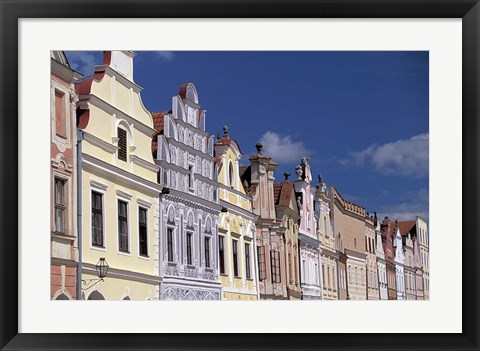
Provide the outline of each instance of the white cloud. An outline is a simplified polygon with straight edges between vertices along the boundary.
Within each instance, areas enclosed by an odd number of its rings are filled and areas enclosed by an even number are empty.
[[[405,193],[402,198],[404,201],[398,204],[386,206],[382,208],[379,212],[379,218],[382,219],[387,216],[392,220],[397,220],[401,221],[406,220],[414,220],[416,216],[420,216],[428,220],[429,216],[429,202],[428,191],[426,188],[422,188],[416,192],[411,192]]]
[[[94,74],[94,66],[101,62],[97,62],[95,55],[93,53],[84,51],[66,51],[67,57],[72,68],[81,73],[82,75],[87,76]]]
[[[293,141],[291,136],[282,136],[274,132],[268,131],[263,134],[259,142],[263,144],[263,153],[272,157],[274,161],[281,163],[287,163],[300,162],[302,156],[307,156],[311,154],[311,153],[305,146],[303,142]]]
[[[157,59],[159,59],[166,62],[173,60],[174,56],[174,52],[170,51],[157,51],[155,52]]]
[[[352,152],[349,158],[338,161],[342,165],[347,166],[352,164],[357,165],[367,165],[372,166],[375,170],[388,175],[394,175],[418,178],[427,177],[429,171],[428,167],[429,155],[429,133],[415,135],[409,139],[401,140],[381,145],[374,144],[359,152]]]

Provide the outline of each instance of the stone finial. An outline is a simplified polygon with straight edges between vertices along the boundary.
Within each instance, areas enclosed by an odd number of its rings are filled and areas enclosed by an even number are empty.
[[[257,143],[255,146],[259,155],[260,153],[261,155],[263,146],[261,143]]]
[[[220,132],[217,132],[217,137],[216,135],[217,141],[218,142],[221,138]]]
[[[291,174],[292,173],[286,172],[285,171],[284,176],[286,181],[288,181],[288,178]]]
[[[301,164],[303,165],[307,165],[308,163],[308,161],[310,158],[306,156],[303,156],[301,159]]]
[[[377,214],[374,210],[374,218],[376,219],[377,218]]]
[[[322,179],[322,175],[320,174],[318,174],[318,183],[321,183],[319,184],[323,183]]]
[[[297,175],[297,180],[302,180],[303,170],[301,165],[297,165],[295,169],[295,171]]]
[[[229,126],[225,125],[223,126],[224,138],[229,138],[228,133],[228,127]]]

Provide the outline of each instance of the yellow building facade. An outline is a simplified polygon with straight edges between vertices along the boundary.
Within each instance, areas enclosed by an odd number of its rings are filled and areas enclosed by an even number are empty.
[[[228,127],[224,127],[224,137],[218,139],[215,145],[215,154],[218,172],[219,192],[220,203],[223,207],[220,217],[220,224],[218,229],[219,239],[219,264],[222,287],[222,299],[231,300],[258,300],[257,284],[255,232],[254,217],[252,210],[251,198],[247,195],[241,181],[239,171],[239,161],[243,155],[237,142],[228,136]]]
[[[155,132],[152,116],[143,105],[140,95],[141,88],[133,80],[133,59],[135,55],[132,51],[105,51],[102,65],[96,66],[94,76],[84,80],[76,86],[79,98],[77,109],[79,134],[83,140],[79,144],[81,164],[81,205],[81,247],[80,260],[82,267],[82,298],[96,300],[157,300],[159,295],[158,228],[158,195],[162,188],[157,183],[158,166],[154,162],[151,150],[151,140]],[[95,266],[102,257],[109,265],[108,275],[99,283]]]

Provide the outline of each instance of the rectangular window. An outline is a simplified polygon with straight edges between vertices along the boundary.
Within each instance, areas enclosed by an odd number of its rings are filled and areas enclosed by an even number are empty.
[[[118,142],[118,159],[119,159],[123,161],[127,161],[127,135],[126,130],[125,130],[121,128],[117,128]]]
[[[232,248],[233,258],[233,262],[234,276],[237,277],[239,276],[238,265],[238,246],[237,248],[238,241],[236,240],[232,240],[232,244],[233,250]]]
[[[56,134],[65,138],[66,136],[66,126],[65,99],[65,95],[64,93],[57,90],[55,90],[55,128]]]
[[[173,262],[173,228],[167,228],[167,256],[168,262]]]
[[[261,281],[266,279],[266,265],[265,254],[265,250],[264,246],[258,246],[257,249],[258,264],[259,270],[259,280]]]
[[[102,201],[103,195],[99,193],[92,191],[91,197],[92,201],[91,208],[92,206],[92,217],[91,221],[92,229],[92,245],[102,247],[104,246],[103,239],[103,206]]]
[[[189,165],[188,181],[188,185],[190,189],[192,189],[194,185],[193,178],[193,166],[191,165]]]
[[[118,233],[119,247],[119,251],[128,252],[128,225],[127,208],[128,204],[124,201],[118,200]]]
[[[140,255],[148,257],[147,235],[147,210],[143,208],[139,208],[139,251]]]
[[[220,272],[221,274],[225,274],[225,253],[224,242],[224,238],[223,236],[219,236],[219,258]]]
[[[279,251],[273,250],[271,250],[270,258],[271,260],[271,267],[272,283],[280,283],[281,281],[280,268],[280,255]]]
[[[55,223],[55,229],[54,227],[55,232],[64,234],[65,232],[66,211],[65,200],[65,181],[55,178],[54,189],[55,198],[54,201]]]
[[[193,233],[189,232],[187,232],[187,237],[186,235],[187,243],[187,263],[188,265],[192,265],[193,264],[192,261],[192,239]]]
[[[211,264],[210,263],[211,259],[210,258],[210,237],[205,237],[204,241],[205,249],[205,266],[206,268],[210,268]]]
[[[249,243],[245,243],[245,258],[246,274],[246,278],[249,279],[251,278],[250,261],[250,245]]]
[[[297,257],[294,253],[294,268],[295,280],[295,284],[298,284],[298,276],[297,261]]]

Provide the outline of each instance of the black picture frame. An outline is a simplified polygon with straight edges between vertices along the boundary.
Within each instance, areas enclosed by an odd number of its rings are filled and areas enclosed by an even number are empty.
[[[114,349],[118,350],[167,349],[303,349],[348,350],[352,349],[405,350],[479,350],[478,330],[479,304],[479,242],[478,238],[479,158],[480,42],[480,6],[477,0],[272,0],[245,1],[209,0],[128,0],[124,1],[54,0],[24,1],[0,0],[1,29],[0,58],[1,95],[0,102],[0,284],[0,349],[5,350],[66,350],[71,349],[84,350]],[[462,143],[463,150],[462,189],[462,233],[454,233],[463,238],[462,247],[463,286],[462,297],[462,334],[350,334],[346,335],[326,334],[253,334],[248,336],[237,334],[191,334],[187,337],[174,334],[25,334],[18,333],[18,207],[18,136],[18,19],[23,18],[110,18],[165,18],[186,17],[235,18],[239,17],[262,18],[313,18],[462,18],[462,86],[463,90]],[[448,318],[439,311],[439,318]]]

